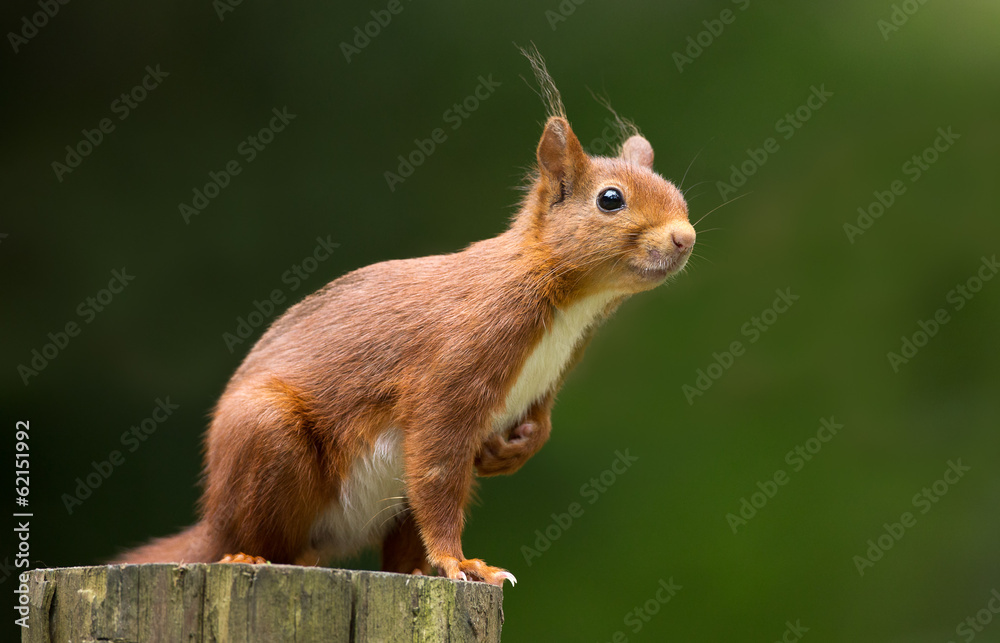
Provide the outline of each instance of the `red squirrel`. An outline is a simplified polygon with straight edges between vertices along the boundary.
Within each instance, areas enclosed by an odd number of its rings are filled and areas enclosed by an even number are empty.
[[[383,570],[404,573],[439,573],[449,578],[501,584],[515,576],[464,554],[461,537],[474,477],[514,473],[548,440],[553,400],[568,371],[579,361],[597,326],[630,295],[656,287],[684,267],[696,239],[680,190],[652,170],[654,149],[632,126],[619,119],[630,135],[615,157],[588,156],[568,123],[559,95],[540,57],[529,57],[550,107],[537,150],[537,166],[522,204],[506,232],[451,254],[377,263],[343,275],[295,305],[275,321],[247,355],[218,401],[205,439],[204,489],[196,525],[123,554],[117,562],[213,562],[235,552],[248,552],[235,560],[313,565],[381,544]]]

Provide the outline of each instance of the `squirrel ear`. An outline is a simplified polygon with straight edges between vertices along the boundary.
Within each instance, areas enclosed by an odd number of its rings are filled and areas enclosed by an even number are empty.
[[[637,134],[627,139],[623,145],[620,157],[630,163],[643,166],[652,170],[654,154],[653,149],[649,142],[642,136]]]
[[[540,171],[544,179],[549,179],[556,184],[573,181],[584,168],[587,160],[586,154],[566,119],[555,116],[548,119],[537,149],[537,158]]]

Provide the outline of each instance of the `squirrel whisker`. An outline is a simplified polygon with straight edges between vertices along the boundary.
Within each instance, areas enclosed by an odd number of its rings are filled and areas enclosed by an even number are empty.
[[[705,214],[700,217],[697,221],[692,224],[695,227],[706,217],[724,206],[734,202],[750,194],[749,192],[740,195],[732,199],[728,200],[717,206]]]

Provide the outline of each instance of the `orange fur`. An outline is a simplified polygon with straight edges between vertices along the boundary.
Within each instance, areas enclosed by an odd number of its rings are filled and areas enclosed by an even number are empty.
[[[315,564],[331,552],[315,527],[322,514],[350,502],[350,475],[368,461],[390,429],[401,432],[403,511],[389,514],[387,531],[374,532],[383,544],[384,566],[395,571],[440,569],[449,576],[503,583],[503,571],[464,557],[460,536],[477,465],[481,474],[512,473],[546,441],[555,392],[593,333],[592,325],[583,335],[555,387],[534,401],[514,425],[497,433],[492,424],[530,354],[550,328],[557,312],[596,293],[612,293],[604,317],[631,294],[653,288],[684,265],[695,237],[679,190],[652,171],[652,147],[639,135],[628,139],[619,158],[589,158],[563,115],[549,117],[537,150],[538,176],[508,231],[453,254],[379,263],[356,270],[332,282],[287,311],[262,336],[232,378],[217,405],[205,441],[205,489],[200,505],[200,523],[185,532],[124,554],[123,562],[210,561],[239,550],[278,563]],[[609,186],[622,190],[626,209],[610,213],[599,210],[594,199]],[[518,446],[507,438],[522,421],[534,422],[539,431]]]

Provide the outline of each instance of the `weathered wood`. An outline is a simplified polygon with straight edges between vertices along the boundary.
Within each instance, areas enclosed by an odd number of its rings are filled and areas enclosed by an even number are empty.
[[[30,604],[29,627],[23,631],[22,643],[50,643],[104,641],[116,643],[185,642],[269,643],[286,641],[363,642],[474,642],[492,643],[500,641],[502,621],[502,589],[481,583],[457,582],[441,578],[282,565],[210,564],[148,564],[46,569],[31,571],[29,585]]]

